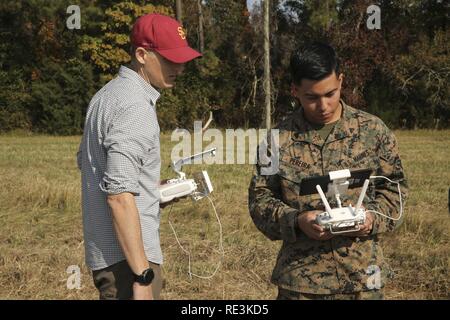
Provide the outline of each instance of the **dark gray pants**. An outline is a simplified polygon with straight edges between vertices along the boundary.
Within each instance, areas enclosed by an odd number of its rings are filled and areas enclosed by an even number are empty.
[[[133,298],[133,291],[134,275],[126,260],[120,262],[103,269],[93,271],[93,276],[94,284],[99,291],[100,295],[100,300],[128,300]],[[162,287],[162,274],[160,265],[156,264],[150,262],[150,267],[153,269],[155,276],[152,282],[152,290],[154,299],[159,300]]]

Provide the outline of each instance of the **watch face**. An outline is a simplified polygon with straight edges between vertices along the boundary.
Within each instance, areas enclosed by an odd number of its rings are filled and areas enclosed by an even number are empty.
[[[143,283],[148,284],[150,284],[152,281],[154,277],[154,273],[152,269],[150,268],[146,270],[145,270],[142,275],[143,277]]]

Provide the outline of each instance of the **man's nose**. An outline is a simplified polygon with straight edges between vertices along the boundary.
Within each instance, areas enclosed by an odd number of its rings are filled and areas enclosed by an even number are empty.
[[[325,97],[322,97],[318,99],[318,106],[321,111],[325,110],[326,108],[327,102]]]

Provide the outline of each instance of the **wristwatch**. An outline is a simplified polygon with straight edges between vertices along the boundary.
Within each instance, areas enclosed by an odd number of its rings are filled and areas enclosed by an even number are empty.
[[[135,282],[139,283],[143,285],[147,285],[151,284],[153,279],[154,279],[154,274],[153,269],[149,268],[145,270],[144,270],[141,275],[138,275],[134,274]]]

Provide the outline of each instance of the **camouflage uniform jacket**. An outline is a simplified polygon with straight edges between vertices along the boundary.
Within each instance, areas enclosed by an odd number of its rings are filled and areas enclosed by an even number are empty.
[[[260,175],[260,164],[257,165],[249,187],[249,208],[251,216],[257,228],[270,239],[283,241],[271,279],[274,284],[284,289],[300,292],[318,294],[332,294],[357,292],[371,290],[377,285],[373,282],[378,275],[379,286],[383,287],[386,276],[381,247],[378,242],[378,234],[391,231],[401,224],[402,219],[396,222],[372,213],[374,220],[372,233],[366,237],[353,238],[339,235],[325,241],[314,240],[306,236],[296,225],[296,218],[299,213],[311,210],[325,210],[319,195],[299,196],[300,183],[303,178],[312,176],[325,175],[330,171],[345,169],[372,169],[372,175],[381,175],[400,182],[403,200],[406,196],[407,186],[399,155],[395,136],[379,118],[348,106],[341,100],[343,108],[342,115],[325,141],[311,127],[305,119],[301,108],[278,125],[279,135],[279,172],[272,175]],[[399,198],[397,186],[382,179],[377,179],[370,183],[364,203],[366,209],[375,210],[389,216],[398,217],[399,211]],[[356,204],[361,188],[348,189],[347,195],[341,198],[343,205]],[[330,201],[331,207],[336,207],[336,201]]]

